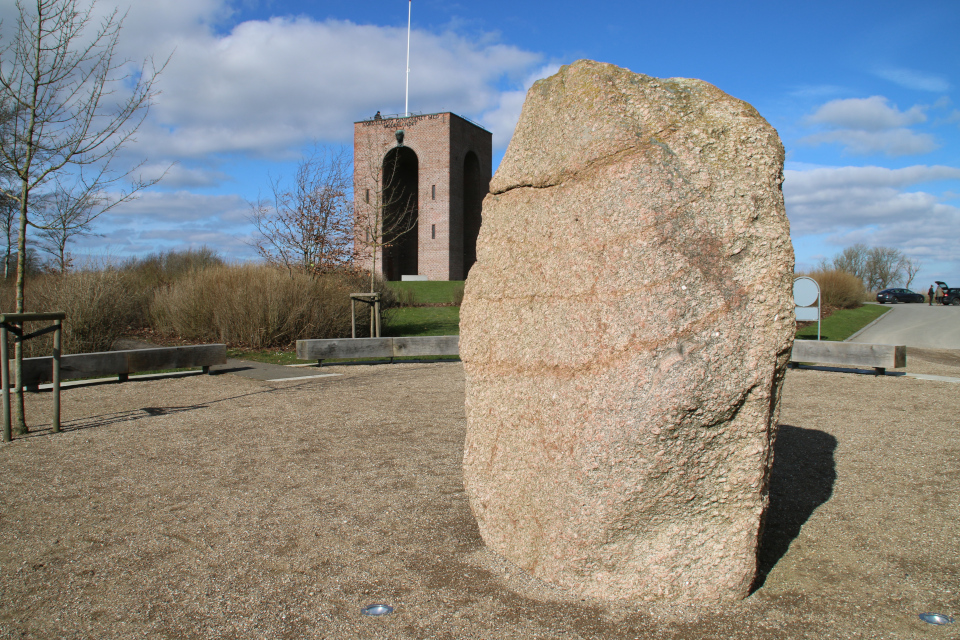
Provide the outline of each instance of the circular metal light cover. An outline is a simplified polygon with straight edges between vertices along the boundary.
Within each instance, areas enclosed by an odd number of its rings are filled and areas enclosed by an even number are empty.
[[[361,611],[362,615],[375,616],[387,615],[393,612],[393,607],[386,604],[371,604],[364,607]]]
[[[954,621],[952,617],[943,614],[935,613],[919,613],[919,618],[925,622],[937,625],[943,625],[953,623]]]

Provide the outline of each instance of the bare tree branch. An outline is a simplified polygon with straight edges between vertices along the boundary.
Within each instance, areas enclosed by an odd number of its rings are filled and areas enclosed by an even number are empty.
[[[921,260],[909,258],[904,258],[902,263],[905,280],[904,287],[909,289],[913,280],[922,268],[923,264]]]
[[[44,198],[44,204],[40,207],[39,222],[31,223],[38,228],[41,241],[38,247],[54,257],[56,269],[62,274],[67,273],[73,261],[66,251],[67,244],[76,237],[97,235],[92,230],[93,221],[104,211],[114,206],[114,202],[101,193],[81,190],[79,194],[58,180],[55,191]]]
[[[133,177],[139,167],[117,174],[110,167],[122,147],[129,142],[144,120],[156,92],[153,85],[166,63],[156,67],[150,59],[136,65],[114,56],[124,18],[115,11],[93,25],[93,3],[83,10],[76,0],[16,0],[17,18],[13,34],[0,51],[0,105],[11,115],[0,123],[0,166],[13,175],[20,186],[11,193],[19,206],[16,312],[24,312],[26,242],[32,193],[62,172],[72,172],[82,185],[73,194],[79,200],[106,191],[107,186],[122,182],[131,183],[114,198],[112,206],[132,198],[140,190],[154,182]],[[22,349],[16,342],[17,432],[24,432],[22,381]]]
[[[260,198],[250,204],[252,211],[251,219],[259,235],[253,246],[264,259],[291,272],[298,270],[316,275],[349,266],[352,261],[351,243],[352,239],[351,205],[349,197],[349,160],[344,149],[333,151],[315,146],[312,154],[299,163],[292,185],[286,187],[281,179],[271,179],[272,202]]]

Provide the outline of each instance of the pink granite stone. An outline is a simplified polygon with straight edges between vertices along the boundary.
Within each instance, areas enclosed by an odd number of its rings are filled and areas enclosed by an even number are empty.
[[[579,60],[529,90],[519,124],[484,202],[477,263],[470,272],[461,313],[461,355],[467,375],[466,403],[468,426],[464,458],[465,487],[485,544],[535,576],[587,595],[610,599],[719,600],[745,597],[753,580],[777,420],[780,389],[793,340],[793,253],[781,190],[784,151],[776,132],[751,106],[700,80],[652,78],[607,64]]]

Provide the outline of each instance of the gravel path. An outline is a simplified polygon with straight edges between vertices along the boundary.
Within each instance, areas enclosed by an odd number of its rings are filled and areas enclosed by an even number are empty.
[[[460,466],[464,431],[462,366],[448,363],[323,368],[342,376],[270,383],[223,374],[79,387],[64,391],[65,434],[53,435],[44,430],[0,448],[0,638],[568,638],[960,638],[960,444],[955,383],[794,369],[787,374],[758,590],[748,600],[711,610],[581,600],[526,577],[484,549],[462,490]],[[960,377],[960,353],[946,351],[909,352],[911,371]],[[49,393],[29,395],[29,415],[37,422],[48,416]],[[953,626],[928,626],[916,617],[927,610],[959,617]],[[377,601],[394,605],[394,614],[377,618],[360,616],[360,607]]]

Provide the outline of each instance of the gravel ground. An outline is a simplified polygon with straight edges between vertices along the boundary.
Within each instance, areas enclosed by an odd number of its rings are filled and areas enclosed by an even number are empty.
[[[65,432],[55,436],[42,424],[30,436],[0,447],[0,638],[671,638],[960,638],[960,450],[955,383],[800,369],[787,373],[766,533],[761,550],[758,588],[749,599],[717,608],[682,608],[583,600],[532,580],[484,549],[462,489],[463,373],[460,363],[323,367],[342,376],[268,383],[225,374],[78,387],[63,391]],[[960,352],[910,350],[908,371],[960,377]],[[29,413],[36,422],[48,416],[50,393],[28,395]],[[916,616],[930,610],[958,617],[954,625],[928,626]],[[380,601],[396,607],[392,616],[362,617],[360,607]]]

